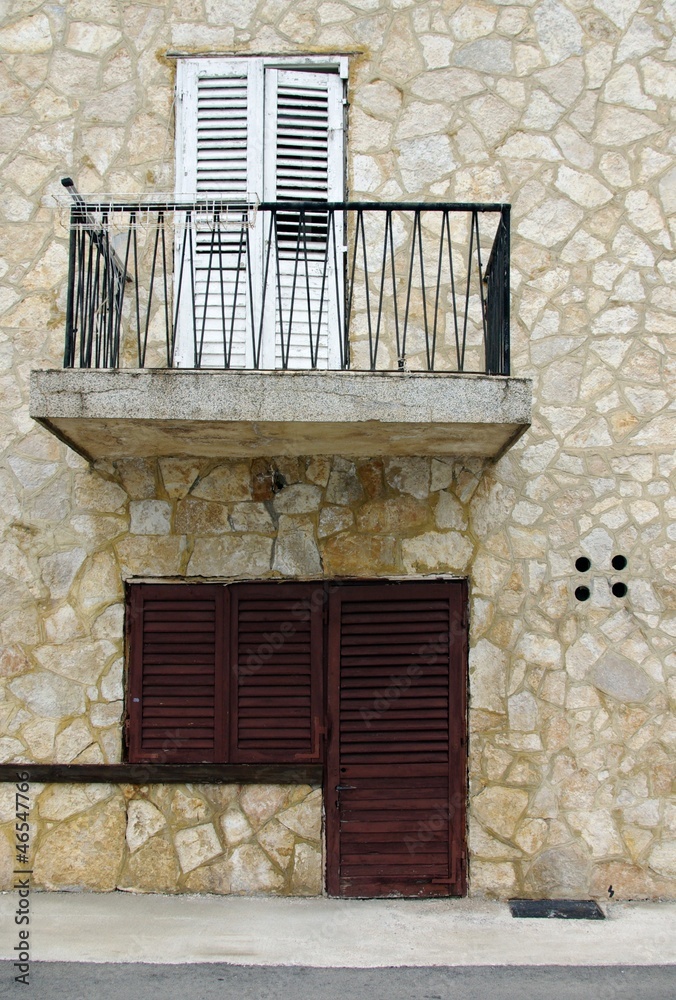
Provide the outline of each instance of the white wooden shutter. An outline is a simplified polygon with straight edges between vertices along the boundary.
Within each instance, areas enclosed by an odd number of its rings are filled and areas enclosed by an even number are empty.
[[[259,332],[269,215],[260,212],[255,229],[245,230],[235,219],[218,227],[213,214],[207,211],[193,218],[190,228],[176,237],[175,296],[182,273],[181,305],[178,319],[175,358],[178,367],[278,367],[340,367],[338,311],[342,309],[342,217],[336,217],[336,246],[328,233],[325,212],[305,216],[305,235],[299,236],[299,216],[291,214],[279,218],[279,275],[274,247],[270,259],[260,354],[254,346]],[[177,192],[203,194],[238,201],[254,196],[263,201],[340,201],[344,198],[342,80],[336,72],[276,69],[260,56],[247,59],[194,59],[179,62],[177,120]],[[336,282],[335,260],[341,272]]]
[[[246,60],[189,60],[179,65],[177,123],[177,193],[209,196],[235,202],[244,202],[252,195],[262,196],[262,136],[256,126],[262,112],[262,88],[254,66]],[[189,227],[177,234],[175,295],[180,275],[182,284],[175,357],[178,367],[247,367],[252,365],[251,309],[247,263],[260,251],[235,208],[224,218],[207,209],[193,216]]]
[[[279,273],[268,278],[276,283],[277,314],[267,320],[264,362],[266,367],[283,368],[338,367],[340,358],[338,310],[342,308],[342,278],[336,291],[335,264],[342,270],[342,216],[335,216],[335,227],[329,227],[327,212],[316,211],[302,215],[292,212],[278,216]],[[268,68],[265,73],[265,196],[267,201],[342,201],[344,196],[342,81],[337,73]]]

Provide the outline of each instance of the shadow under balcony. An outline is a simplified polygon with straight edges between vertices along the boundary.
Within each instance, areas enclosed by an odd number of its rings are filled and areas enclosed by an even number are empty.
[[[509,205],[314,203],[239,204],[212,200],[138,203],[86,202],[73,191],[64,368],[32,372],[30,415],[88,459],[188,455],[212,457],[303,454],[500,456],[530,426],[531,381],[509,376]]]

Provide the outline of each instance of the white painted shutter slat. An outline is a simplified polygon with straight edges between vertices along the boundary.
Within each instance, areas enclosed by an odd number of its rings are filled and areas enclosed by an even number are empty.
[[[329,367],[334,361],[338,331],[332,243],[328,248],[328,215],[320,210],[304,216],[304,234],[301,230],[301,218],[297,213],[279,214],[279,241],[279,279],[274,330],[268,324],[266,357],[270,367],[281,368]],[[330,117],[333,105],[342,98],[342,84],[336,73],[268,69],[266,73],[266,198],[275,202],[342,200],[342,163],[337,172],[341,182],[337,185],[329,167]]]

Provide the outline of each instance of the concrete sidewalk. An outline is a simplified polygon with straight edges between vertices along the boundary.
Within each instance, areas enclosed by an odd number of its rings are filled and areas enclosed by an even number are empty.
[[[357,900],[138,895],[119,892],[107,894],[71,893],[36,893],[31,896],[31,956],[34,961],[182,963],[232,963],[238,965],[272,965],[361,968],[396,966],[579,965],[676,965],[676,903],[605,903],[606,921],[512,919],[507,904],[469,900]],[[0,894],[0,959],[13,958],[16,893]]]

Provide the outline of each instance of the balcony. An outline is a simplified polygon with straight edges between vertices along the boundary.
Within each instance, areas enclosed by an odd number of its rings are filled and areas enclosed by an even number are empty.
[[[257,204],[211,200],[122,202],[84,200],[71,186],[70,248],[64,368],[32,372],[31,416],[89,459],[186,454],[212,457],[283,454],[440,454],[497,457],[530,425],[531,382],[509,376],[509,205],[487,205],[286,202]]]

